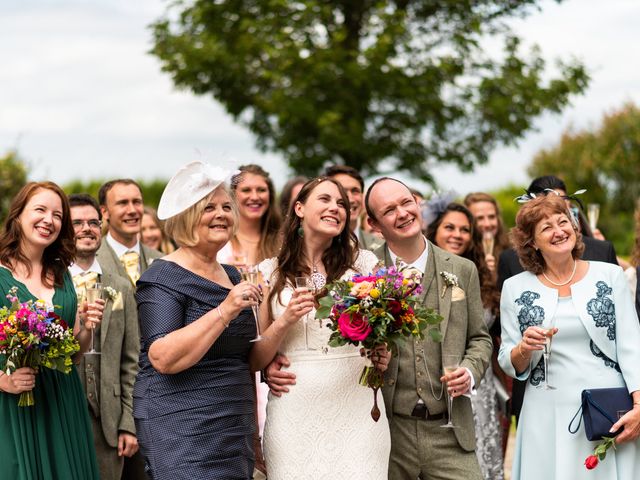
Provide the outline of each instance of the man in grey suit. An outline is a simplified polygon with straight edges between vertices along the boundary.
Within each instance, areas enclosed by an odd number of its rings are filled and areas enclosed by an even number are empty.
[[[78,369],[86,395],[93,428],[94,441],[102,480],[119,480],[122,474],[124,458],[133,456],[138,450],[134,421],[132,414],[132,389],[138,369],[139,335],[136,306],[130,282],[120,277],[118,273],[97,261],[96,254],[101,242],[101,215],[97,201],[87,194],[70,195],[71,217],[75,232],[76,258],[70,270],[78,289],[88,288],[98,281],[102,284],[106,304],[102,321],[95,334],[95,348],[100,355],[83,355]]]
[[[358,171],[352,167],[341,165],[331,165],[325,169],[324,175],[332,178],[341,184],[348,196],[350,207],[350,229],[357,236],[360,248],[373,250],[382,244],[383,240],[364,230],[360,224],[360,219],[364,206],[363,202],[364,184],[364,180]]]
[[[410,268],[416,269],[423,273],[423,298],[426,306],[437,310],[444,319],[440,326],[443,337],[442,343],[436,343],[429,339],[408,342],[402,345],[397,356],[392,358],[386,373],[383,394],[391,431],[391,454],[389,466],[389,478],[393,480],[420,479],[448,479],[465,480],[482,478],[475,452],[475,433],[470,398],[483,376],[491,357],[492,343],[484,322],[478,275],[474,263],[433,246],[421,233],[419,208],[409,188],[397,180],[386,177],[373,182],[367,193],[365,202],[371,226],[383,233],[386,243],[374,252],[388,267],[400,260]],[[447,410],[443,381],[447,381],[447,389],[454,399],[452,416],[456,429],[442,428]],[[459,356],[459,368],[442,376],[443,358],[446,354]],[[451,280],[447,283],[445,272]]]
[[[141,244],[139,240],[144,205],[141,189],[135,181],[130,179],[118,179],[107,182],[100,187],[98,197],[101,211],[107,227],[107,233],[97,253],[98,260],[104,268],[129,281],[135,291],[135,285],[139,277],[148,267],[155,258],[160,258],[162,254]],[[139,453],[134,456],[126,459],[122,478],[126,480],[140,480],[146,478],[144,471],[144,463]]]

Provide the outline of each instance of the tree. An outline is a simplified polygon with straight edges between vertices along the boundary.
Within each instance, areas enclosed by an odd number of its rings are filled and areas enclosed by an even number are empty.
[[[26,164],[18,154],[16,150],[10,150],[4,156],[0,156],[0,219],[3,223],[8,213],[11,202],[20,189],[27,183],[27,177],[28,169]]]
[[[487,161],[490,152],[499,145],[513,144],[532,128],[533,119],[545,111],[560,112],[572,95],[584,92],[589,78],[580,62],[558,63],[557,77],[547,80],[546,63],[535,48],[526,56],[520,53],[520,40],[505,24],[511,18],[529,14],[540,0],[342,0],[257,1],[247,0],[176,0],[165,16],[151,26],[155,43],[151,52],[161,60],[162,69],[170,74],[176,86],[218,99],[230,114],[253,132],[261,149],[281,152],[296,172],[313,176],[327,162],[345,163],[361,170],[367,176],[378,172],[381,167],[406,171],[430,182],[429,171],[436,162],[453,162],[466,172]],[[492,59],[482,47],[487,37],[497,37],[503,42],[503,58]]]
[[[166,180],[158,179],[150,181],[140,180],[135,180],[140,186],[142,192],[145,205],[155,207],[156,209],[167,182]],[[65,185],[64,188],[65,193],[69,194],[78,193],[87,193],[91,195],[97,200],[100,187],[106,181],[98,180],[92,180],[88,182],[84,182],[80,180],[74,180]]]
[[[562,135],[558,144],[548,149],[543,149],[535,155],[528,172],[533,177],[552,174],[563,179],[571,191],[583,188],[588,189],[583,198],[584,203],[599,203],[601,207],[599,227],[609,239],[613,240],[620,253],[629,253],[633,242],[633,213],[640,195],[640,109],[632,103],[627,103],[620,109],[604,115],[601,124],[594,128],[576,131],[572,128],[567,129]]]

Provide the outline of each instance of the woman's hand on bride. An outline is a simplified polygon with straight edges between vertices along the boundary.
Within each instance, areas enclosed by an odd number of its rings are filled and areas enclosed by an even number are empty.
[[[283,320],[290,325],[299,321],[303,316],[309,314],[314,307],[314,296],[309,290],[300,288],[302,289],[295,289],[291,298],[285,310],[282,315]]]

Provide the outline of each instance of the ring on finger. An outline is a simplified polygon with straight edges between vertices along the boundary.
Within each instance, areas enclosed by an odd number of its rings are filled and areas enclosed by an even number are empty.
[[[243,293],[242,298],[243,301],[247,301],[249,300],[249,296],[245,293]]]

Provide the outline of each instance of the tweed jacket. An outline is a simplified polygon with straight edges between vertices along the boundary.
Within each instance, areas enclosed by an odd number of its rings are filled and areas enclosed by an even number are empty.
[[[118,444],[118,432],[127,432],[135,435],[135,427],[132,412],[132,395],[134,382],[138,371],[139,339],[139,331],[136,306],[131,283],[101,264],[102,272],[101,280],[106,292],[104,296],[106,303],[100,328],[100,355],[95,357],[99,367],[83,356],[78,369],[89,403],[95,414],[99,413],[99,419],[105,439],[110,446],[116,448]]]
[[[492,350],[492,342],[483,319],[483,313],[478,274],[475,265],[468,260],[445,251],[427,241],[428,257],[423,280],[423,301],[426,307],[435,309],[443,318],[440,327],[443,337],[440,351],[442,355],[455,354],[461,357],[461,366],[469,369],[475,381],[475,386],[479,384],[490,361]],[[458,426],[454,431],[459,444],[466,452],[475,450],[475,431],[470,399],[466,397],[459,397],[454,403],[453,415]],[[398,358],[393,357],[385,375],[385,385],[382,390],[388,415],[393,422],[393,402],[396,386],[404,380],[398,377]],[[443,276],[440,272],[449,272],[457,276],[459,284],[456,298],[451,298],[455,289],[446,286]],[[434,349],[429,347],[431,339],[425,338],[424,353],[432,364],[442,366],[442,357],[434,358]],[[374,252],[383,263],[389,267],[392,263],[387,244],[386,243]],[[415,355],[410,341],[405,343],[399,350],[398,357],[405,355]]]

